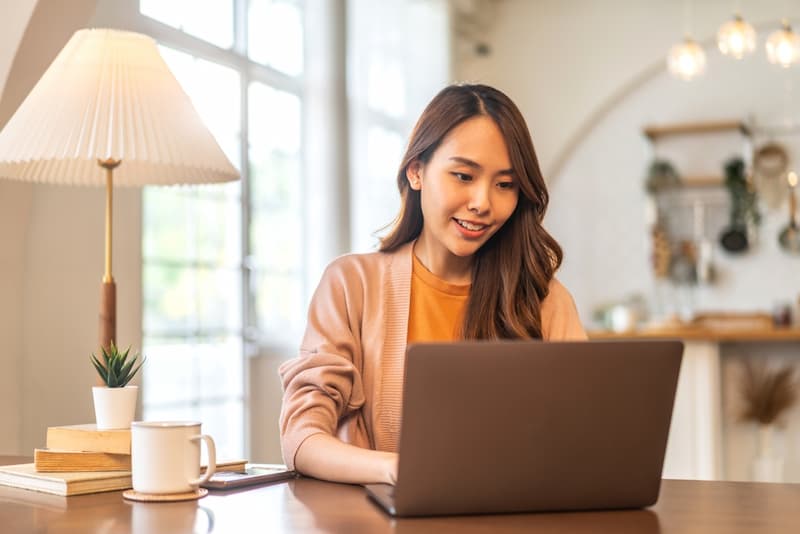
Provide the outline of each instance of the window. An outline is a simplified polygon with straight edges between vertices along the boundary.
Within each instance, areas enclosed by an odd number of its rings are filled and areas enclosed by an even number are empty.
[[[140,0],[140,12],[144,15],[203,40],[207,41],[222,48],[232,48],[234,41],[234,0]]]
[[[249,229],[252,306],[251,314],[253,331],[258,332],[262,342],[290,345],[299,337],[300,325],[297,318],[303,318],[305,301],[302,275],[303,211],[300,189],[301,101],[297,95],[272,88],[260,82],[253,82],[249,89],[250,152],[251,222]]]
[[[205,430],[215,436],[221,457],[240,457],[243,453],[244,419],[242,415],[244,400],[241,285],[241,187],[239,181],[228,184],[145,188],[143,199],[143,255],[144,329],[143,352],[148,356],[148,365],[143,367],[144,377],[143,399],[144,417],[151,420],[196,419],[203,421]],[[192,100],[196,109],[234,165],[240,168],[240,97],[241,75],[236,70],[162,46],[160,52]]]
[[[392,221],[401,206],[396,184],[397,169],[414,122],[427,102],[449,81],[449,33],[446,0],[408,2],[404,0],[348,0],[348,60],[351,66],[349,78],[352,182],[351,187],[351,242],[353,250],[363,252],[375,250],[383,229]]]
[[[303,35],[301,11],[296,4],[283,0],[250,0],[248,14],[248,57],[254,61],[269,66],[290,76],[297,76],[303,72]]]
[[[394,183],[396,168],[413,121],[431,96],[447,81],[449,44],[446,0],[401,0],[320,2],[307,9],[304,0],[99,0],[95,23],[149,34],[159,42],[161,52],[227,156],[243,175],[240,182],[215,185],[146,188],[143,194],[143,351],[149,362],[143,369],[144,416],[148,419],[198,419],[216,440],[219,458],[248,457],[256,461],[278,461],[276,415],[280,407],[280,391],[273,365],[296,353],[305,321],[308,301],[322,268],[336,253],[374,249],[374,231],[391,221],[399,205]],[[348,120],[331,111],[327,75],[341,80],[342,73],[326,71],[331,54],[338,54],[347,29]],[[350,173],[338,166],[335,180],[328,180],[325,153],[350,148]],[[248,391],[248,371],[276,378],[270,385]],[[259,422],[248,428],[249,418]]]
[[[143,408],[146,419],[198,419],[204,423],[204,431],[214,436],[220,458],[242,457],[248,454],[246,419],[245,355],[251,348],[266,344],[298,345],[296,337],[302,326],[304,302],[302,240],[303,236],[301,162],[302,101],[299,82],[303,69],[302,4],[289,0],[250,0],[247,4],[248,39],[235,33],[238,2],[221,0],[191,1],[140,0],[140,13],[167,26],[152,34],[160,43],[161,53],[231,162],[242,172],[242,181],[229,184],[146,188],[143,198],[143,289],[144,293],[143,350],[149,361],[144,368]],[[181,35],[186,34],[216,46],[211,49]]]

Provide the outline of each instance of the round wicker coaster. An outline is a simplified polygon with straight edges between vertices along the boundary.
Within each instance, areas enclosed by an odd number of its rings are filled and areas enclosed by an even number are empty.
[[[196,500],[204,497],[208,494],[208,490],[204,488],[200,488],[190,492],[170,494],[151,494],[138,492],[132,489],[127,490],[123,492],[123,498],[134,501],[143,502],[176,502],[181,501]]]

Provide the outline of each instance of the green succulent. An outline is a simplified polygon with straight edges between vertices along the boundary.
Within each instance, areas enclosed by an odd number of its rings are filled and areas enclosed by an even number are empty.
[[[130,345],[124,352],[120,352],[112,341],[108,350],[102,346],[102,351],[103,363],[92,352],[91,360],[97,371],[107,386],[111,388],[118,388],[125,387],[128,383],[135,375],[141,367],[145,360],[144,356],[138,366],[134,366],[140,354],[134,354],[129,360]]]

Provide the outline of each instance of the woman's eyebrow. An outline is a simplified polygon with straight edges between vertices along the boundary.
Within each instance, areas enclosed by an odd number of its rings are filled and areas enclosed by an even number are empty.
[[[462,164],[474,169],[479,170],[484,168],[478,163],[470,159],[458,156],[450,156],[449,160]],[[514,175],[513,169],[506,169],[500,171],[495,174],[497,175]]]
[[[449,159],[458,163],[463,164],[472,168],[477,169],[482,169],[482,166],[476,162],[467,158],[457,156],[453,156],[449,158]]]

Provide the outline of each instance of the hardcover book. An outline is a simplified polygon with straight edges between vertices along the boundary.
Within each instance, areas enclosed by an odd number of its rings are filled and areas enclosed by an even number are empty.
[[[114,454],[120,454],[131,455],[131,433],[129,429],[98,430],[95,424],[82,424],[78,425],[48,427],[46,442],[47,449],[70,451],[102,452]]]
[[[113,471],[131,471],[131,456],[127,454],[117,454],[101,452],[71,451],[48,449],[34,449],[34,464],[37,472]]]
[[[131,488],[131,471],[106,471],[84,472],[54,473],[37,473],[33,463],[4,466],[0,466],[0,485],[4,485],[58,495],[66,496],[122,490]]]
[[[34,463],[0,466],[0,485],[8,486],[57,495],[68,496],[130,489],[132,486],[131,471],[58,472],[38,473]],[[229,461],[222,461],[217,464],[217,471],[243,471],[247,460],[238,459]],[[201,471],[205,471],[205,466],[201,466]]]

